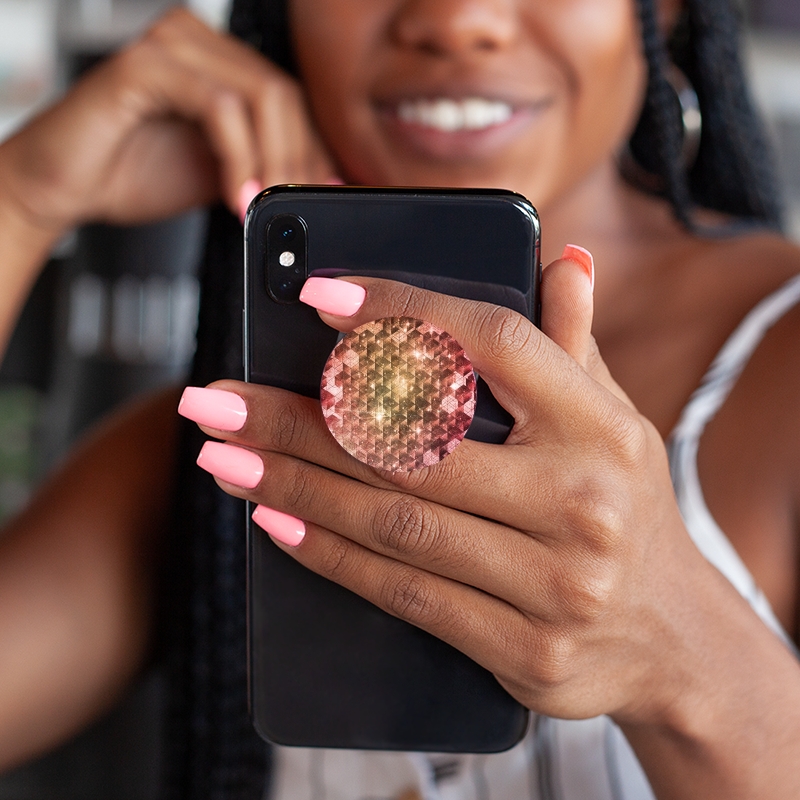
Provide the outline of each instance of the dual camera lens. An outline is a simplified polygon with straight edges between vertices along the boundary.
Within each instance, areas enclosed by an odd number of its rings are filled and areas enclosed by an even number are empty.
[[[267,287],[270,294],[278,303],[296,303],[307,275],[307,229],[304,221],[298,216],[290,214],[278,215],[270,221],[267,228],[266,269]]]

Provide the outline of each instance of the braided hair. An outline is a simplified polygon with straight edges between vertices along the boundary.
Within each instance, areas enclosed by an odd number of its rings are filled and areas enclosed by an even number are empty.
[[[170,618],[165,625],[164,645],[170,689],[165,752],[164,796],[170,800],[256,800],[263,797],[269,770],[269,750],[254,732],[247,708],[246,599],[246,555],[244,503],[222,492],[210,476],[193,465],[204,438],[196,425],[184,422],[180,451],[179,490],[165,588]],[[665,41],[657,24],[655,0],[638,0],[649,80],[641,119],[631,139],[631,152],[648,171],[657,175],[678,219],[691,228],[694,207],[702,206],[762,225],[779,226],[779,207],[764,138],[747,95],[738,52],[738,20],[731,0],[686,0],[686,11],[671,41]],[[203,276],[203,293],[192,385],[204,385],[222,376],[242,377],[241,303],[243,250],[241,225],[221,206],[211,213]],[[294,69],[285,0],[234,0],[231,30],[291,73]],[[697,161],[688,173],[681,162],[681,124],[676,99],[665,73],[670,57],[687,74],[696,88],[703,116],[703,134]]]

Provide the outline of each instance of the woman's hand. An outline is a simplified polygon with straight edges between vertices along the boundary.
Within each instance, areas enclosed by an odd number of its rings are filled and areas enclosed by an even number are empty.
[[[302,92],[295,81],[243,43],[210,29],[184,9],[175,9],[156,23],[143,37],[87,75],[63,99],[0,147],[0,186],[22,216],[47,229],[59,232],[86,220],[132,223],[164,217],[220,197],[238,214],[260,187],[282,182],[324,182],[335,172],[310,122]]]
[[[456,646],[495,673],[503,685],[527,706],[556,716],[585,717],[607,712],[636,717],[653,698],[650,686],[664,648],[678,647],[668,614],[677,597],[669,583],[676,573],[690,574],[698,562],[675,508],[663,445],[656,431],[636,413],[607,373],[591,338],[591,286],[586,274],[571,261],[560,261],[546,269],[544,334],[522,317],[504,308],[456,299],[385,281],[357,281],[366,288],[366,301],[352,317],[322,315],[329,324],[346,331],[375,318],[404,315],[426,320],[452,333],[517,424],[502,447],[466,440],[441,464],[414,472],[391,474],[367,468],[347,455],[330,436],[316,402],[271,389],[227,383],[215,386],[237,392],[246,401],[247,423],[230,440],[253,450],[255,488],[244,492],[230,472],[222,486],[230,492],[303,520],[308,533],[290,553],[305,565]],[[664,579],[664,563],[674,564]]]
[[[590,335],[592,300],[590,281],[575,260],[561,259],[544,270],[542,331],[504,308],[447,297],[386,281],[349,278],[332,284],[365,288],[350,290],[353,316],[321,315],[327,323],[344,332],[378,317],[407,316],[426,320],[453,334],[516,423],[503,446],[465,440],[440,464],[413,472],[392,474],[367,467],[349,456],[328,433],[317,401],[272,388],[226,381],[185,393],[181,413],[202,423],[209,434],[233,444],[207,444],[197,462],[213,473],[224,491],[260,504],[254,517],[283,549],[307,567],[365,597],[379,607],[447,641],[493,672],[507,690],[533,711],[564,718],[583,718],[607,712],[622,725],[660,798],[786,797],[795,785],[798,721],[785,716],[787,697],[800,701],[800,678],[794,658],[720,574],[703,559],[686,532],[674,498],[663,442],[654,427],[639,415],[610,376]],[[328,301],[319,295],[313,304],[322,308]]]

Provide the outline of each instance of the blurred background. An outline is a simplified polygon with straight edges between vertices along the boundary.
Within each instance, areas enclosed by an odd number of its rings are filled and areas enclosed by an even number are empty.
[[[22,505],[41,476],[55,463],[85,427],[119,402],[136,393],[183,379],[193,352],[198,294],[196,274],[205,228],[205,214],[195,211],[167,222],[127,229],[95,224],[74,232],[61,242],[33,291],[0,369],[0,522]],[[94,63],[143,30],[160,13],[175,3],[168,0],[0,0],[0,141]],[[148,800],[155,798],[160,766],[160,711],[164,701],[161,677],[155,669],[143,677],[113,713],[57,752],[0,778],[0,800],[100,800]],[[747,62],[754,94],[773,140],[783,186],[789,234],[800,241],[800,0],[742,0],[747,27]],[[224,27],[230,0],[192,0],[186,4],[212,25]]]

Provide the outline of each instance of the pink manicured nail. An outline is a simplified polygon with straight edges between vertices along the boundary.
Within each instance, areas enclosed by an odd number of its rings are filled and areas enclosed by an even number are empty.
[[[203,446],[197,458],[197,464],[216,477],[241,487],[251,489],[256,487],[262,478],[264,469],[263,462],[259,456],[252,452],[236,446],[218,442],[208,441]]]
[[[252,520],[271,536],[281,542],[290,546],[295,547],[300,544],[306,534],[306,527],[302,520],[292,516],[258,504],[252,515]]]
[[[262,189],[261,184],[255,179],[249,179],[240,187],[238,198],[238,206],[240,219],[243,223],[251,201]]]
[[[245,402],[240,396],[232,392],[222,390],[196,387],[185,387],[178,408],[178,413],[194,422],[221,430],[228,431],[239,431],[243,426],[247,417],[247,410]]]
[[[324,312],[340,316],[349,317],[353,315],[362,307],[366,294],[365,288],[357,284],[342,280],[320,277],[310,277],[306,281],[299,296],[300,301]]]
[[[593,257],[589,251],[582,247],[571,244],[567,244],[564,249],[561,258],[573,261],[578,264],[583,268],[590,280],[592,292],[594,288],[595,276]]]

